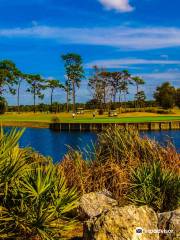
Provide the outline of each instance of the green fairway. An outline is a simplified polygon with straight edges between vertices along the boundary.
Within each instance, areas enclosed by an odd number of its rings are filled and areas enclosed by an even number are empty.
[[[36,114],[30,113],[26,114],[22,113],[24,114],[8,114],[0,116],[0,122],[4,125],[14,126],[17,123],[31,123],[31,125],[36,124],[36,126],[45,124],[47,125],[54,122],[55,118],[58,122],[65,123],[129,123],[148,122],[167,121],[171,121],[180,120],[180,116],[175,115],[175,116],[166,115],[160,116],[132,116],[128,116],[124,115],[116,117],[98,116],[94,118],[93,119],[91,115],[78,115],[74,120],[70,114],[47,114],[42,114],[38,113]]]
[[[60,119],[60,122],[77,123],[129,123],[146,122],[167,121],[176,120],[180,120],[180,117],[176,116],[177,117],[167,116],[161,116],[157,117],[125,117],[119,118],[121,117],[115,118],[109,118],[111,117],[104,118],[100,118],[94,119],[90,118],[74,119]]]

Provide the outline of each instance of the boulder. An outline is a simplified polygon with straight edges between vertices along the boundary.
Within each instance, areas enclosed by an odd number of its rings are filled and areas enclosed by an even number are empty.
[[[94,217],[96,217],[102,214],[102,212],[109,210],[113,207],[118,205],[118,202],[115,200],[111,198],[111,193],[106,190],[105,190],[101,192],[93,192],[86,194],[83,195],[80,200],[79,205],[79,215],[82,220],[90,219]]]
[[[160,239],[167,240],[179,240],[180,238],[180,208],[174,211],[161,213],[158,214],[158,228],[166,231],[165,233],[161,233],[160,235]]]
[[[84,226],[84,239],[87,240],[159,240],[159,234],[155,233],[150,233],[146,231],[158,229],[158,221],[156,213],[150,208],[146,206],[137,207],[133,205],[123,207],[118,207],[116,206],[107,210],[108,211],[103,211],[101,215],[92,218],[87,221]],[[93,215],[97,215],[94,213],[98,213],[98,209],[95,210]],[[90,207],[87,211],[91,211]],[[102,205],[101,208],[102,211]]]

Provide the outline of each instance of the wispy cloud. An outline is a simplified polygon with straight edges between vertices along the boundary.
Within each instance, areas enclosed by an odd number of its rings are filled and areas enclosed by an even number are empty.
[[[120,59],[116,59],[100,60],[96,60],[86,64],[86,67],[89,68],[95,65],[102,66],[100,67],[115,68],[119,68],[124,67],[130,65],[173,65],[180,64],[180,60],[149,60],[145,59],[129,58],[124,58]]]
[[[48,39],[52,39],[58,41],[63,44],[73,43],[74,44],[84,44],[91,45],[108,46],[118,48],[122,50],[131,50],[129,49],[138,50],[145,50],[165,48],[174,47],[180,47],[180,28],[166,27],[157,27],[135,28],[122,26],[118,27],[105,28],[63,28],[59,27],[47,26],[36,25],[31,27],[27,28],[0,29],[0,37],[18,38],[29,38]]]
[[[156,86],[161,84],[166,81],[171,82],[175,87],[179,87],[180,79],[180,71],[164,71],[166,72],[150,73],[145,73],[139,74],[146,79],[147,79],[147,82],[149,86],[152,85],[150,86],[156,87]]]
[[[130,12],[134,10],[134,8],[130,5],[129,0],[97,0],[108,10],[115,10],[121,12]]]

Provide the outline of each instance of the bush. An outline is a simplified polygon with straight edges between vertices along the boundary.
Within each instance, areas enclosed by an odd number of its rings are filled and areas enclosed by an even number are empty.
[[[111,192],[114,198],[118,201],[121,206],[127,203],[127,194],[132,183],[132,176],[133,169],[137,169],[144,164],[149,164],[148,166],[155,162],[159,163],[162,171],[169,169],[175,174],[179,174],[179,155],[171,143],[167,147],[163,147],[156,142],[147,138],[141,138],[136,130],[131,129],[125,130],[118,127],[116,128],[109,128],[99,134],[97,142],[94,147],[94,150],[89,153],[87,148],[87,151],[92,159],[88,161],[84,160],[81,153],[71,149],[59,166],[64,173],[69,187],[71,187],[75,185],[81,193],[81,194],[93,191],[102,191],[104,188]],[[169,208],[173,207],[173,201],[169,204]],[[177,190],[175,194],[178,194]]]
[[[67,154],[64,160],[60,163],[59,168],[63,171],[67,181],[68,187],[76,186],[79,191],[82,194],[97,191],[101,191],[105,189],[109,190],[113,195],[114,198],[118,200],[122,205],[124,193],[125,194],[128,187],[128,174],[127,170],[122,168],[121,166],[110,160],[102,163],[97,158],[91,161],[86,161],[82,158],[82,154],[80,152],[71,150],[71,152]]]
[[[98,136],[97,144],[95,149],[96,151],[96,155],[99,161],[104,162],[110,159],[124,166],[124,165],[129,164],[127,166],[136,165],[140,162],[147,162],[151,161],[156,160],[156,161],[161,159],[165,149],[153,140],[147,138],[143,138],[139,136],[139,132],[133,128],[126,129],[122,129],[119,127],[115,127],[117,128],[112,127],[107,129]]]
[[[17,143],[23,132],[14,130],[12,132],[5,134],[1,131],[0,138],[0,207],[0,222],[1,224],[0,239],[43,239],[41,240],[60,238],[64,232],[68,231],[75,226],[75,221],[68,218],[67,214],[76,207],[78,198],[77,193],[74,188],[68,189],[66,185],[65,180],[62,174],[57,168],[57,166],[53,165],[50,160],[44,163],[35,160],[30,163],[29,150],[19,148]]]
[[[98,112],[99,115],[103,115],[104,114],[104,110],[103,109],[99,109]]]
[[[171,110],[159,109],[157,111],[158,114],[172,114],[173,112]]]
[[[157,212],[162,212],[174,210],[178,207],[180,200],[180,177],[172,171],[162,169],[162,168],[159,162],[154,162],[153,164],[149,164],[145,163],[134,171],[132,171],[131,182],[131,186],[129,196],[130,202],[140,205],[148,205],[153,208]]]
[[[7,103],[5,99],[6,98],[0,97],[0,114],[4,114],[6,112],[7,108]]]
[[[151,113],[166,114],[173,114],[173,111],[172,110],[162,109],[156,108],[152,108],[148,107],[150,108],[132,108],[122,109],[121,112],[124,113],[139,112],[147,112]]]
[[[165,109],[170,109],[174,107],[176,98],[176,89],[168,82],[163,83],[162,85],[157,87],[155,93],[154,92],[154,97],[159,106]]]

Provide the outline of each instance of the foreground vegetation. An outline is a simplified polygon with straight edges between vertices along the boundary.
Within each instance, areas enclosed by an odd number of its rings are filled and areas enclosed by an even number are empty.
[[[0,140],[0,239],[28,239],[32,240],[39,239],[43,240],[64,239],[70,239],[70,231],[77,226],[78,216],[77,211],[71,211],[77,207],[79,198],[82,194],[94,191],[98,191],[106,189],[112,192],[114,198],[118,200],[120,206],[132,203],[138,205],[148,205],[153,208],[156,212],[160,212],[172,210],[180,206],[180,157],[171,143],[164,147],[161,146],[156,142],[147,138],[140,138],[138,132],[132,129],[124,130],[117,128],[110,128],[101,133],[98,137],[97,144],[94,145],[93,151],[89,151],[88,146],[86,153],[89,160],[84,160],[82,153],[72,149],[65,155],[63,160],[57,165],[53,164],[51,160],[37,154],[30,149],[19,149],[18,142],[23,132],[14,130],[5,134],[1,130]],[[73,236],[78,236],[75,231]]]
[[[22,134],[22,130],[18,132],[14,131],[8,134],[4,134],[1,130],[0,137],[0,207],[0,239],[50,239],[61,238],[65,232],[70,231],[75,225],[75,220],[68,218],[67,213],[76,207],[78,195],[74,188],[67,188],[64,177],[58,170],[57,166],[49,160],[32,153],[30,149],[20,149],[18,146],[18,141]]]
[[[94,151],[92,152],[87,151],[88,157],[92,161],[87,161],[83,160],[82,153],[72,150],[67,154],[64,160],[60,165],[60,168],[63,169],[65,175],[69,186],[77,186],[80,192],[82,193],[106,189],[112,192],[114,198],[118,200],[120,205],[131,203],[134,203],[138,205],[148,205],[158,212],[171,210],[179,206],[180,202],[180,157],[173,146],[170,144],[166,147],[162,147],[156,142],[147,138],[141,138],[136,130],[123,130],[119,128],[110,128],[99,135],[97,143],[94,147]]]

